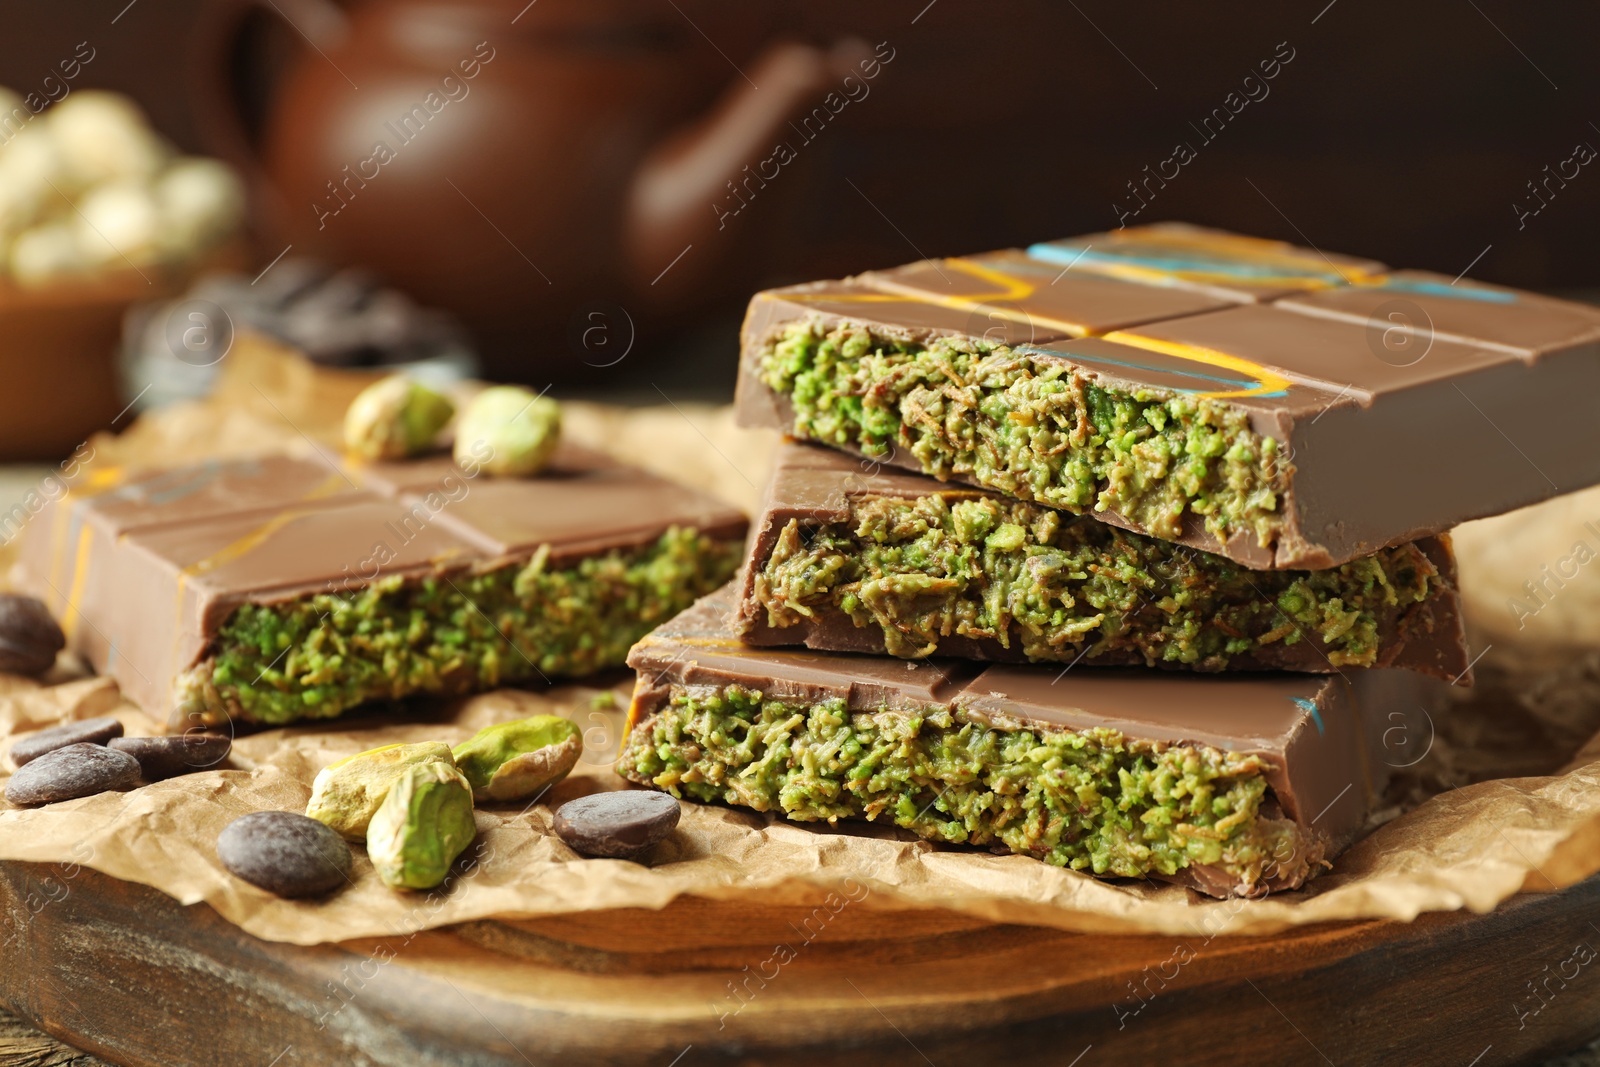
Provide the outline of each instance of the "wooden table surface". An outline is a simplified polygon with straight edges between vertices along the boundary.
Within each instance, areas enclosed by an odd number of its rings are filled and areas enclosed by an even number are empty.
[[[30,1025],[4,1009],[0,1007],[0,1067],[114,1067],[103,1060],[61,1042]],[[1539,1067],[1600,1067],[1600,1039],[1571,1053],[1547,1060]]]
[[[1253,1062],[1473,1066],[1543,1063],[1600,1035],[1600,974],[1585,960],[1568,967],[1576,945],[1599,945],[1600,875],[1557,894],[1520,894],[1489,915],[1427,914],[1412,923],[1360,922],[1198,942],[1179,964],[1172,937],[1084,935],[991,923],[946,912],[843,908],[803,944],[796,932],[811,914],[804,906],[683,899],[660,911],[603,912],[519,922],[475,922],[415,935],[304,948],[258,941],[202,905],[185,908],[154,890],[83,870],[65,898],[44,897],[49,867],[4,861],[0,866],[0,915],[10,939],[0,971],[0,999],[21,1019],[113,1063],[144,1067],[329,1064],[461,1067],[539,1063],[702,1065],[1033,1065],[1238,1062],[1244,1044]],[[95,1064],[13,1022],[0,1042],[0,1064]],[[766,983],[755,979],[784,940],[800,946]],[[1600,1043],[1557,1065],[1600,1065]],[[738,980],[754,993],[737,999],[726,991]]]

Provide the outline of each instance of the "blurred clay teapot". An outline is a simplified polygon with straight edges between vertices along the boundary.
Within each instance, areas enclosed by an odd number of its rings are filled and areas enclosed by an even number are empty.
[[[197,96],[210,147],[252,175],[265,243],[375,270],[422,302],[456,311],[477,335],[494,376],[537,378],[570,377],[588,360],[578,338],[599,309],[623,312],[631,329],[663,326],[689,308],[749,291],[760,270],[762,214],[776,217],[778,205],[730,225],[730,216],[753,195],[778,200],[786,195],[772,158],[777,144],[801,145],[828,98],[842,98],[879,75],[894,53],[850,39],[825,49],[777,41],[765,5],[663,4],[641,0],[364,0],[348,12],[326,0],[235,0],[218,8],[201,34],[208,43],[207,86]],[[259,57],[275,19],[279,60],[275,73]]]

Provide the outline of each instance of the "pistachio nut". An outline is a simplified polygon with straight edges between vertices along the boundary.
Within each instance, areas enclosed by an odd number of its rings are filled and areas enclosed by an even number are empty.
[[[461,773],[447,763],[435,761],[408,766],[394,783],[368,826],[367,852],[381,881],[395,888],[430,889],[443,882],[455,860],[476,837],[471,787]]]
[[[541,715],[487,727],[453,750],[456,764],[471,785],[475,799],[505,801],[528,798],[565,777],[576,764],[582,752],[581,732],[571,720],[552,715]]]
[[[427,449],[454,413],[454,406],[448,398],[402,375],[394,375],[373,383],[356,396],[347,409],[344,422],[345,445],[352,453],[370,460],[400,459]]]
[[[526,476],[535,474],[547,464],[557,448],[561,429],[561,411],[558,403],[519,386],[497,386],[484,389],[467,404],[457,428],[454,449],[456,461],[470,471],[475,463],[478,468],[493,475]]]
[[[305,815],[324,823],[350,840],[360,841],[367,835],[369,823],[395,781],[415,764],[442,763],[453,770],[454,762],[449,747],[442,742],[424,742],[415,744],[392,744],[350,756],[331,764],[317,775]]]

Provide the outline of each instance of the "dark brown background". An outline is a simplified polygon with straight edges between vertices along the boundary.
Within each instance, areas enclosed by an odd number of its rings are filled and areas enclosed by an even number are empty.
[[[1600,7],[1568,3],[1517,6],[1504,0],[1431,0],[1400,5],[1371,0],[1179,6],[1088,0],[926,0],[873,4],[763,0],[750,32],[741,32],[739,10],[704,0],[659,1],[713,64],[747,64],[765,31],[823,44],[849,34],[891,42],[897,55],[865,100],[848,108],[783,179],[786,187],[761,223],[767,247],[758,276],[745,277],[663,351],[731,349],[741,294],[762,285],[1113,227],[1116,203],[1133,204],[1125,185],[1186,140],[1200,152],[1137,219],[1179,218],[1445,272],[1540,289],[1583,289],[1600,283],[1592,242],[1600,216],[1600,176],[1584,170],[1521,230],[1512,204],[1581,140],[1600,148],[1594,46],[1600,38]],[[139,98],[162,131],[188,149],[202,148],[192,97],[201,0],[128,0],[52,5],[0,1],[0,82],[28,92],[81,40],[98,51],[77,84],[118,88]],[[1262,101],[1251,103],[1208,145],[1192,129],[1282,43],[1296,52]],[[729,55],[720,59],[697,27],[706,27]]]
[[[1313,23],[1327,1],[1209,5],[938,0],[912,24],[926,0],[873,4],[777,2],[794,34],[821,42],[849,32],[894,43],[898,57],[865,101],[808,150],[828,157],[814,175],[797,233],[828,247],[853,269],[926,254],[951,254],[1115,225],[1112,201],[1127,199],[1124,183],[1168,155],[1177,139],[1199,143],[1191,128],[1283,40],[1297,51],[1264,101],[1249,105],[1140,218],[1181,218],[1371,255],[1395,263],[1457,273],[1492,243],[1473,273],[1488,280],[1542,287],[1583,286],[1600,280],[1591,240],[1600,214],[1600,180],[1585,171],[1519,233],[1511,205],[1544,167],[1567,158],[1578,140],[1599,146],[1595,42],[1600,39],[1600,8],[1586,3],[1519,5],[1499,0],[1386,3],[1381,0],[1338,0]],[[0,84],[31,89],[82,39],[98,51],[78,84],[117,88],[138,97],[162,131],[189,149],[199,147],[188,79],[199,0],[138,0],[112,25],[127,0],[63,5],[7,0],[0,4]],[[882,209],[892,226],[847,186],[847,175]],[[706,4],[679,4],[694,17]]]

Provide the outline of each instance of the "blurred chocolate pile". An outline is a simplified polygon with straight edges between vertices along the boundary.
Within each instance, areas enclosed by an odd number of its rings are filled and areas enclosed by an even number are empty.
[[[337,270],[312,259],[288,258],[271,266],[256,278],[233,274],[207,275],[179,300],[130,309],[124,328],[123,367],[129,398],[150,387],[138,406],[148,408],[208,393],[215,369],[241,331],[250,331],[296,349],[318,364],[346,368],[398,368],[442,384],[475,374],[478,358],[464,327],[449,313],[419,305],[403,293],[384,286],[372,273],[356,268]]]

